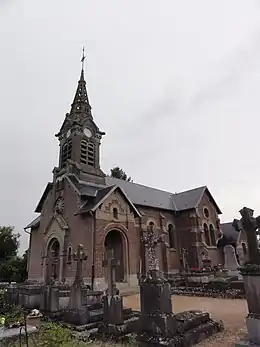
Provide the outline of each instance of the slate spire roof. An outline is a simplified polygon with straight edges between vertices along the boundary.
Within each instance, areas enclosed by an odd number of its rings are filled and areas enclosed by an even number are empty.
[[[73,115],[78,114],[76,115],[84,114],[92,118],[91,107],[89,102],[87,90],[86,83],[84,75],[84,69],[82,68],[80,77],[74,99],[72,104],[71,107],[70,115]]]

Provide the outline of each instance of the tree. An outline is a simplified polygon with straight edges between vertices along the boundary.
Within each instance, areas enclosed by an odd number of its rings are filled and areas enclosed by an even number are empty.
[[[129,182],[133,182],[133,181],[130,176],[129,178],[127,175],[121,168],[117,166],[118,167],[115,167],[110,170],[111,172],[110,176],[116,178],[124,180]]]
[[[9,282],[13,281],[18,282],[23,282],[27,277],[27,263],[28,251],[26,251],[22,257],[17,255],[18,251],[19,243],[19,239],[20,235],[15,233],[14,232],[14,227],[8,226],[9,227],[3,226],[0,229],[0,280]]]
[[[0,228],[0,261],[6,260],[13,257],[17,255],[17,253],[19,245],[19,234],[15,234],[14,231],[14,227],[8,226],[9,227],[3,226],[1,227]]]

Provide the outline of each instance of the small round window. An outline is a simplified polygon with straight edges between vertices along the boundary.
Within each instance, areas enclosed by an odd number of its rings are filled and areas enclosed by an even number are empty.
[[[204,208],[204,215],[207,219],[209,216],[209,210],[206,208]]]

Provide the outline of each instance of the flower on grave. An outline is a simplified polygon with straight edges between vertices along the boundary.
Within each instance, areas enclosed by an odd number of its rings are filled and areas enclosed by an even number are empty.
[[[32,316],[37,316],[41,315],[40,311],[37,309],[33,309],[30,313],[29,315]]]
[[[5,317],[1,317],[0,320],[0,326],[3,326],[5,323]]]

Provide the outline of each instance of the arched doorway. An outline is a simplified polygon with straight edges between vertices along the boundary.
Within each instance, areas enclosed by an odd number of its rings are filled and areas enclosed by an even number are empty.
[[[56,281],[59,280],[60,270],[60,244],[58,240],[59,239],[54,238],[48,243],[47,256],[46,263],[47,267],[46,276],[46,282],[50,282],[52,280]]]
[[[105,240],[105,244],[106,260],[107,258],[107,250],[113,250],[113,256],[117,264],[117,265],[115,269],[115,281],[118,282],[123,282],[125,279],[126,259],[125,254],[126,256],[126,246],[124,238],[121,232],[117,230],[111,230],[106,236]]]

